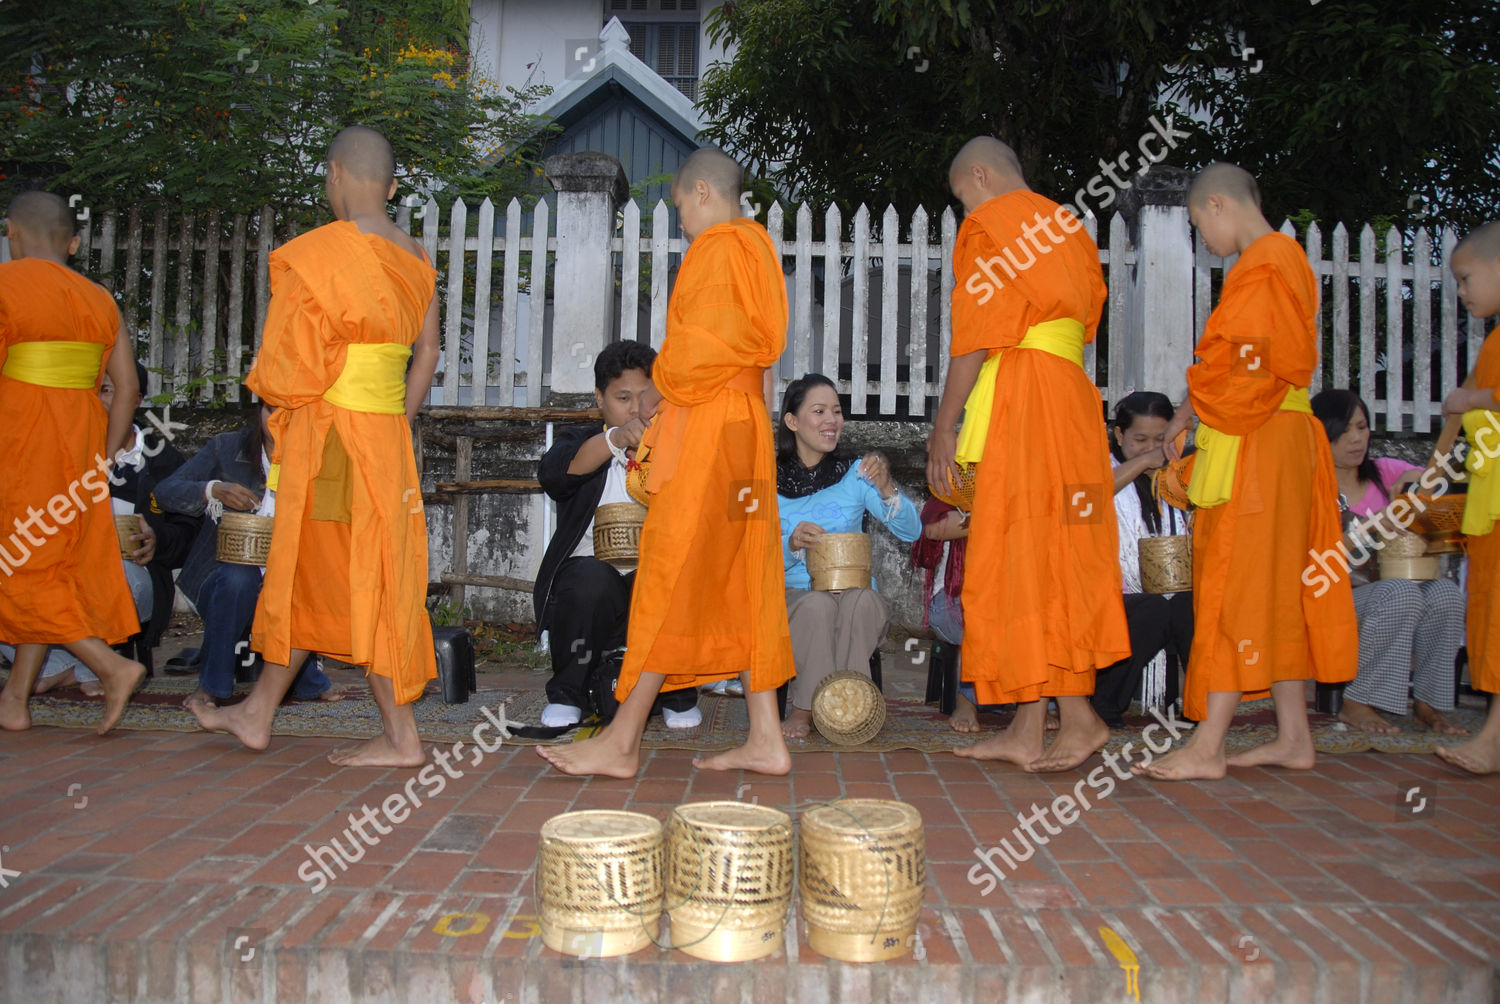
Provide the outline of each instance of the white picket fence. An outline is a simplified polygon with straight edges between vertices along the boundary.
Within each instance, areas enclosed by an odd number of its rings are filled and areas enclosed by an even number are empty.
[[[434,404],[542,404],[552,367],[574,361],[554,354],[551,303],[557,297],[613,296],[619,336],[662,344],[671,284],[686,244],[669,231],[669,208],[658,202],[649,215],[631,201],[617,215],[615,233],[597,235],[617,256],[616,288],[556,290],[548,277],[557,246],[551,207],[540,201],[529,211],[513,200],[501,214],[487,199],[473,213],[461,203],[398,212],[398,223],[412,225],[439,272],[444,352],[430,400]],[[768,229],[785,263],[791,315],[788,348],[777,371],[780,386],[810,370],[833,376],[856,416],[922,419],[932,416],[947,368],[956,219],[950,208],[934,222],[921,210],[906,221],[888,207],[877,222],[863,206],[847,222],[835,206],[822,213],[820,240],[812,206],[800,205],[790,222],[779,204],[767,212]],[[78,265],[113,289],[153,374],[148,391],[186,400],[226,399],[237,403],[269,299],[266,260],[272,247],[288,238],[269,207],[254,216],[178,215],[137,208],[85,219]],[[1382,249],[1370,225],[1358,229],[1357,259],[1351,261],[1351,233],[1342,224],[1332,230],[1326,256],[1322,229],[1312,225],[1302,239],[1322,288],[1323,354],[1312,388],[1353,386],[1369,402],[1380,429],[1430,432],[1441,422],[1441,396],[1466,374],[1486,330],[1461,308],[1446,262],[1457,237],[1449,231],[1388,231]],[[1121,346],[1135,341],[1150,354],[1154,333],[1133,331],[1124,293],[1138,262],[1150,260],[1150,249],[1135,247],[1123,216],[1111,217],[1099,256],[1112,291],[1099,341],[1087,348],[1085,364],[1108,402],[1131,389]],[[1196,244],[1192,273],[1168,279],[1189,286],[1197,334],[1207,317],[1226,263]],[[578,355],[577,367],[591,366],[592,351]],[[1192,360],[1168,360],[1178,373]],[[1097,239],[1096,220],[1084,222]]]

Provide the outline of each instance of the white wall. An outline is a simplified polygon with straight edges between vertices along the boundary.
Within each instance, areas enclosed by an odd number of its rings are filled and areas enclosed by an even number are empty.
[[[503,86],[521,87],[528,84],[546,84],[556,88],[567,78],[566,48],[570,40],[589,39],[596,44],[602,25],[603,4],[595,0],[473,0],[471,11],[471,43],[476,67]]]
[[[700,82],[711,63],[718,61],[727,61],[732,57],[733,49],[726,50],[712,43],[705,28],[700,28],[699,61],[699,72]],[[705,2],[700,4],[702,11],[702,19],[700,24],[706,23],[711,12],[721,6],[723,2]]]
[[[567,46],[571,40],[597,39],[604,22],[604,4],[597,0],[472,0],[470,41],[475,71],[503,86],[518,87],[537,83],[558,87],[568,76]],[[724,50],[712,44],[700,28],[699,75],[713,62],[727,58]],[[722,3],[703,3],[702,20]]]

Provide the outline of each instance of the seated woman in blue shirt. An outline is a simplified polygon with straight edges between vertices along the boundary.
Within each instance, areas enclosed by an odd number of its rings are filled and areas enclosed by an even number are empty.
[[[791,682],[784,733],[787,738],[803,738],[810,732],[812,698],[820,681],[836,670],[851,669],[868,675],[871,656],[885,636],[891,616],[889,605],[871,587],[829,592],[812,591],[805,555],[823,533],[861,532],[867,512],[905,543],[915,541],[922,531],[918,510],[891,482],[888,460],[876,451],[860,459],[837,451],[844,420],[835,385],[825,375],[809,374],[787,386],[777,433],[778,500],[785,565],[789,623],[797,674]]]

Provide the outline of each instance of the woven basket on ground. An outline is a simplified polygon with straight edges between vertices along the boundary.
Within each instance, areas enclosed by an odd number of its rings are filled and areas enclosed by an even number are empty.
[[[886,702],[879,688],[868,675],[855,670],[839,670],[826,676],[814,692],[812,714],[814,726],[830,742],[842,745],[859,745],[867,742],[880,732],[886,717]]]
[[[534,883],[543,943],[557,952],[582,957],[607,957],[628,954],[651,944],[658,929],[663,901],[663,828],[657,819],[640,813],[606,810],[589,810],[562,814],[547,821],[541,829]]]
[[[666,896],[673,946],[694,957],[715,961],[745,961],[770,955],[782,945],[795,868],[792,824],[789,815],[772,808],[730,801],[690,803],[674,809],[666,829]]]
[[[801,910],[810,946],[825,956],[849,962],[872,962],[896,958],[911,951],[926,884],[924,831],[920,813],[911,805],[897,801],[874,799],[846,799],[813,808],[801,815],[799,845]]]

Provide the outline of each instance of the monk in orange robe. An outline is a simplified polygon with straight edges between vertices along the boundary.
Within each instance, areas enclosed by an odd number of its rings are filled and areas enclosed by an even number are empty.
[[[1210,251],[1221,256],[1238,255],[1194,353],[1200,360],[1187,371],[1189,397],[1167,428],[1168,444],[1197,416],[1201,421],[1188,496],[1198,508],[1193,527],[1195,633],[1186,676],[1185,715],[1200,722],[1186,747],[1134,770],[1161,780],[1223,777],[1227,766],[1275,765],[1306,770],[1316,758],[1306,713],[1305,681],[1345,682],[1356,676],[1359,634],[1348,576],[1314,577],[1313,556],[1338,546],[1341,536],[1337,483],[1327,437],[1308,403],[1307,387],[1317,360],[1318,285],[1299,244],[1272,229],[1261,212],[1258,187],[1249,172],[1230,164],[1213,164],[1198,175],[1189,191],[1189,215]],[[1275,704],[1278,736],[1268,743],[1226,759],[1223,740],[1241,698],[1263,697],[1268,690]]]
[[[1094,338],[1106,295],[1097,247],[1071,212],[1028,188],[1013,150],[996,139],[981,136],[965,145],[953,162],[948,183],[967,211],[953,252],[956,283],[952,300],[952,358],[928,449],[928,482],[941,492],[952,477],[954,460],[978,463],[962,601],[965,614],[964,679],[973,681],[979,703],[1019,703],[1018,712],[1006,732],[956,752],[960,756],[1008,761],[1033,772],[1067,770],[1084,762],[1107,741],[1109,731],[1090,705],[1096,670],[1130,655],[1122,597],[1111,464],[1100,396],[1082,365],[1083,345]],[[1060,727],[1050,748],[1044,740],[1047,699],[1059,702]],[[961,410],[965,415],[962,439],[955,432]]]
[[[50,644],[62,644],[100,677],[106,708],[97,731],[102,736],[114,726],[146,670],[110,648],[141,630],[123,568],[110,505],[109,464],[131,433],[137,379],[131,341],[109,291],[69,269],[66,262],[79,246],[69,205],[56,195],[29,191],[16,197],[8,212],[11,261],[0,265],[0,452],[7,470],[0,482],[0,536],[0,581],[0,639],[16,645],[15,660],[0,697],[0,729],[23,730],[30,726],[28,700]],[[97,395],[105,371],[117,390],[107,414]]]
[[[358,126],[341,131],[330,148],[325,189],[337,221],[295,239],[271,254],[272,295],[259,352],[245,384],[277,409],[270,421],[273,451],[268,489],[275,491],[275,521],[265,579],[252,628],[252,644],[267,664],[251,695],[243,703],[218,710],[203,704],[190,706],[204,728],[231,732],[252,750],[266,747],[275,710],[310,651],[364,667],[384,724],[384,735],[330,752],[331,762],[352,766],[419,766],[426,761],[411,706],[436,675],[434,646],[425,603],[428,567],[426,526],[409,427],[429,390],[439,355],[435,274],[420,246],[391,222],[385,209],[396,188],[392,148],[380,133]]]
[[[1460,745],[1437,748],[1437,756],[1476,775],[1500,772],[1500,696],[1500,633],[1500,534],[1495,531],[1495,519],[1500,516],[1500,422],[1500,331],[1499,327],[1487,335],[1477,359],[1472,378],[1445,398],[1444,414],[1461,417],[1469,438],[1469,486],[1462,530],[1467,536],[1468,571],[1467,642],[1472,686],[1491,695],[1487,719],[1478,734]],[[1500,222],[1491,222],[1477,228],[1455,247],[1450,263],[1462,301],[1472,316],[1491,317],[1500,314]]]
[[[672,197],[689,244],[669,304],[666,336],[651,376],[663,400],[640,445],[652,501],[643,527],[623,665],[616,692],[622,703],[613,721],[597,737],[564,746],[538,748],[538,753],[565,773],[633,777],[638,770],[640,739],[657,693],[737,677],[744,685],[751,725],[744,746],[694,762],[698,767],[786,774],[791,766],[778,715],[775,690],[795,674],[786,610],[776,495],[768,368],[785,348],[788,307],[780,261],[764,227],[740,215],[741,166],[717,149],[705,148],[688,157],[673,180]]]

